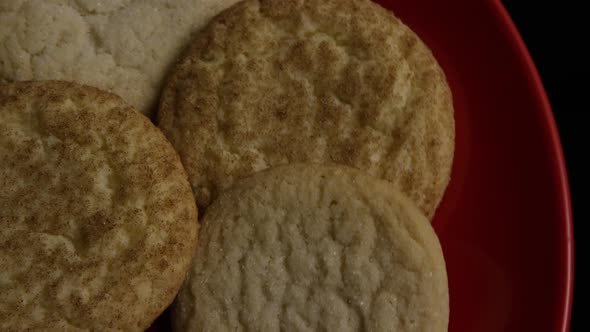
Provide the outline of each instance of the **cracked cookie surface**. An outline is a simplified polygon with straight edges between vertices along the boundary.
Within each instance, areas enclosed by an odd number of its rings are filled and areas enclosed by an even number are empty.
[[[263,169],[292,162],[337,163],[352,166],[392,182],[414,201],[431,218],[449,182],[454,146],[454,124],[451,94],[444,75],[430,51],[413,32],[386,10],[367,0],[247,0],[223,12],[196,36],[183,59],[173,70],[164,89],[158,116],[160,127],[179,152],[191,180],[199,208],[204,208],[221,192],[235,181]]]
[[[238,0],[55,0],[1,0],[0,8],[0,83],[28,80],[58,80],[75,81],[111,91],[121,96],[143,113],[149,115],[154,111],[163,80],[169,68],[186,45],[192,34],[208,22],[212,17]]]
[[[172,301],[189,267],[197,237],[197,212],[187,175],[175,151],[158,129],[145,117],[126,104],[121,98],[94,88],[63,82],[23,82],[0,86],[0,331],[143,331]]]
[[[427,218],[403,195],[392,189],[390,183],[348,167],[293,164],[261,172],[241,181],[220,196],[208,209],[203,220],[199,243],[190,273],[177,298],[173,312],[173,324],[177,331],[411,331],[435,332],[447,330],[449,310],[446,270],[439,242]]]

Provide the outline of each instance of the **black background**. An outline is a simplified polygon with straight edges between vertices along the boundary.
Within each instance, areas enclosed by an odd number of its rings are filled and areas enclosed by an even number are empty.
[[[590,112],[590,55],[585,44],[590,43],[590,20],[582,6],[585,1],[545,1],[505,0],[503,2],[520,32],[539,71],[552,106],[559,131],[565,156],[571,190],[574,219],[575,271],[573,311],[571,325],[571,332],[590,331],[589,320],[582,311],[587,277],[582,268],[586,259],[584,252],[590,240],[585,238],[586,233],[583,229],[588,219],[588,208],[585,201],[586,195],[583,191],[589,186],[583,172],[590,170],[587,153],[590,149],[590,124],[586,121]]]

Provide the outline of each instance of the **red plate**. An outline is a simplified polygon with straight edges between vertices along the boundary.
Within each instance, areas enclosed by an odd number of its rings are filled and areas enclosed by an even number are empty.
[[[569,326],[573,270],[572,222],[567,178],[559,139],[550,106],[533,63],[516,29],[500,2],[493,0],[380,0],[381,4],[390,9],[421,37],[431,49],[445,71],[454,96],[456,128],[456,149],[451,183],[434,220],[434,225],[443,247],[448,269],[451,314],[449,332],[519,331],[567,331]],[[167,325],[165,319],[159,319],[159,327]]]
[[[456,128],[456,149],[451,183],[434,220],[434,226],[442,243],[448,269],[451,314],[449,332],[466,331],[567,331],[569,326],[573,270],[572,223],[566,172],[559,139],[550,106],[533,63],[516,29],[500,1],[486,0],[393,0],[379,2],[390,9],[421,37],[431,49],[446,73],[454,97]]]

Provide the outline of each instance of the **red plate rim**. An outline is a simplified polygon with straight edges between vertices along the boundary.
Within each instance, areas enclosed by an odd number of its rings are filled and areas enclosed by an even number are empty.
[[[492,8],[510,42],[513,51],[517,54],[522,66],[526,69],[527,78],[532,85],[533,91],[539,101],[542,112],[545,133],[551,140],[550,151],[554,157],[552,166],[553,177],[559,179],[559,192],[561,213],[560,238],[565,241],[565,249],[562,255],[562,269],[566,274],[560,286],[562,290],[561,307],[561,331],[565,332],[569,331],[572,301],[574,263],[573,258],[573,227],[571,201],[567,172],[561,143],[550,103],[540,77],[533,60],[519,32],[506,9],[500,0],[491,0]]]

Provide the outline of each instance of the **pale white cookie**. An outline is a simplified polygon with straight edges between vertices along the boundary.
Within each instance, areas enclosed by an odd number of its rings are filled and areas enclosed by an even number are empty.
[[[434,332],[447,331],[449,313],[448,287],[444,260],[438,240],[428,220],[411,201],[391,187],[390,183],[349,168],[312,165],[293,164],[261,172],[241,181],[220,196],[208,209],[203,220],[198,247],[189,276],[178,296],[172,319],[176,331],[413,331]]]
[[[151,115],[155,108],[163,81],[170,67],[185,47],[192,34],[208,22],[212,17],[239,0],[24,0],[0,0],[0,83],[28,80],[57,80],[76,81],[111,91],[119,95],[146,115]]]

